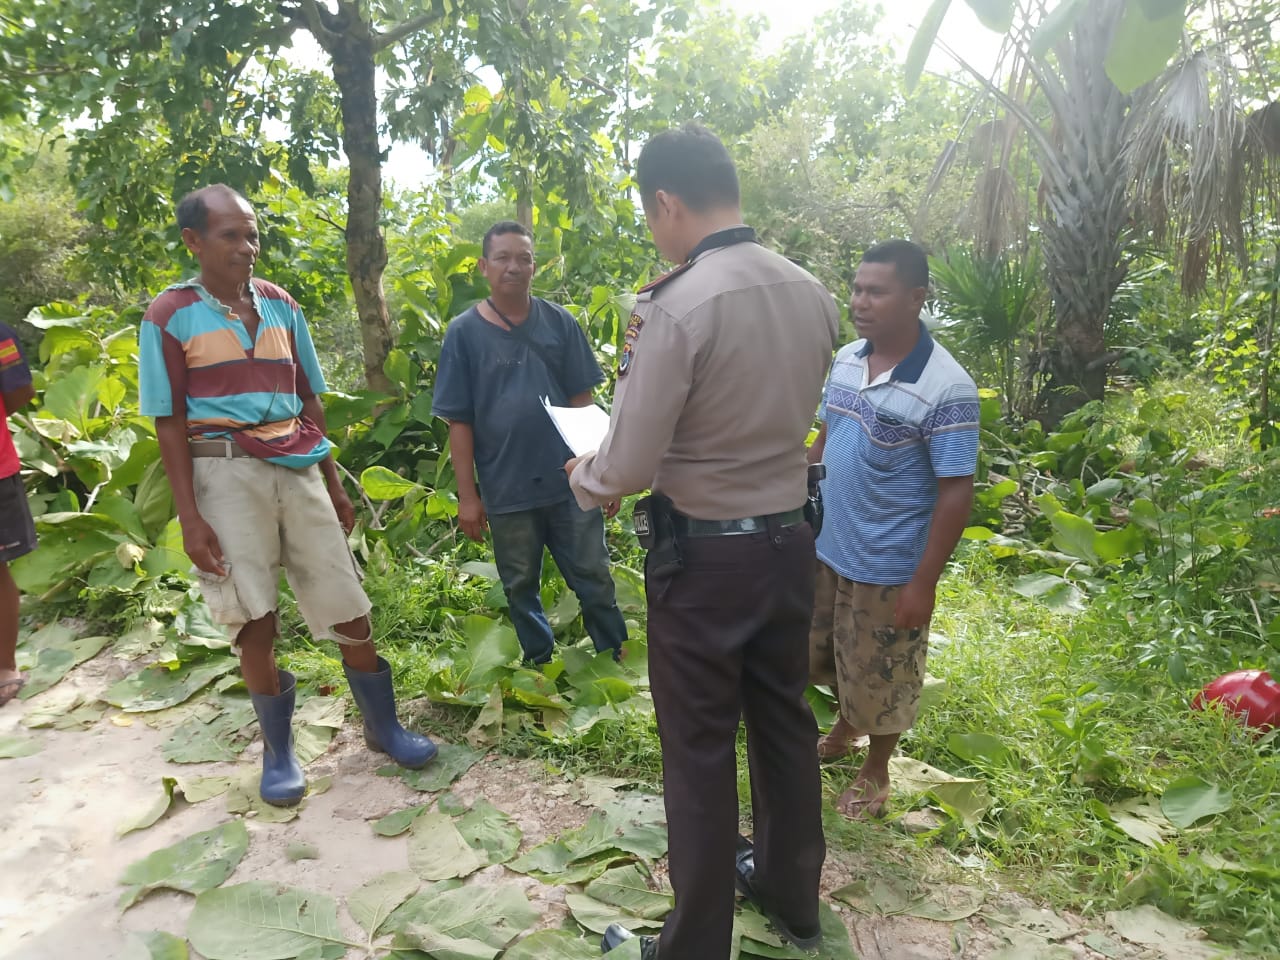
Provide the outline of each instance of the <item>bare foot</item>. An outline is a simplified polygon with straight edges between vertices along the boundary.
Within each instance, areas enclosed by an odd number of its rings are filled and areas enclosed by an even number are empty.
[[[860,821],[882,818],[889,798],[890,790],[888,783],[882,786],[870,780],[856,779],[847,791],[843,793],[837,802],[836,809],[849,820]]]

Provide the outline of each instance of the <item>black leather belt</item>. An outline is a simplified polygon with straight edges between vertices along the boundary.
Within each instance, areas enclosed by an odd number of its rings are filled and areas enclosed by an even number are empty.
[[[780,527],[795,525],[805,520],[803,507],[796,509],[773,514],[726,520],[705,520],[687,517],[677,513],[672,513],[672,520],[676,534],[687,537],[705,537],[743,535],[768,532],[770,524]]]
[[[191,457],[235,458],[250,457],[252,456],[231,439],[227,438],[205,438],[189,440],[189,449]]]

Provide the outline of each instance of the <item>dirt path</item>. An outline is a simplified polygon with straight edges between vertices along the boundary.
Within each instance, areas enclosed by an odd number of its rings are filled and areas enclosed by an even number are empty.
[[[88,730],[25,729],[21,718],[59,690],[64,697],[69,686],[96,695],[128,669],[137,669],[104,654],[78,668],[54,690],[0,710],[0,735],[30,737],[41,746],[34,755],[0,760],[0,780],[7,841],[0,855],[0,957],[16,960],[130,960],[147,955],[131,944],[130,932],[164,930],[182,936],[194,899],[187,894],[155,892],[122,914],[116,906],[121,871],[147,854],[232,818],[222,797],[191,804],[177,797],[168,813],[152,826],[118,837],[116,828],[161,797],[161,778],[238,774],[257,767],[261,749],[255,741],[237,763],[175,764],[162,760],[161,747],[172,727],[149,726],[146,715],[110,712]],[[248,817],[249,851],[225,883],[264,880],[343,897],[374,876],[408,868],[406,837],[376,837],[367,822],[429,799],[397,778],[375,775],[383,760],[368,753],[349,721],[323,756],[307,767],[310,780],[333,776],[329,790],[307,798],[296,820],[272,824]],[[1038,943],[1030,954],[1016,948],[1027,942],[978,916],[952,923],[897,916],[869,916],[836,904],[862,960],[940,960],[944,958],[1162,956],[1111,939],[1117,953],[1098,953],[1083,944],[1084,926],[1073,920],[1078,934]],[[512,816],[523,830],[522,851],[585,821],[600,798],[601,784],[567,783],[536,764],[489,754],[453,785],[453,793],[469,802],[482,797]],[[517,882],[543,917],[539,926],[559,927],[566,916],[565,891],[495,865],[473,875],[467,883]],[[861,870],[846,854],[832,854],[823,877],[827,894],[857,878]],[[1016,911],[1028,903],[990,891],[988,901]],[[313,848],[315,859],[289,859],[300,844]],[[360,936],[346,912],[340,914],[346,934]]]

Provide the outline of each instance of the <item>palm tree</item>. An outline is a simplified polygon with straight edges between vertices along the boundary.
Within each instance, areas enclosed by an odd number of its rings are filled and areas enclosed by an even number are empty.
[[[1209,263],[1233,255],[1243,263],[1247,230],[1268,218],[1248,206],[1258,197],[1273,199],[1279,170],[1275,138],[1269,136],[1275,105],[1261,106],[1250,117],[1238,87],[1239,62],[1234,60],[1227,23],[1195,39],[1182,33],[1182,4],[1177,4],[1178,55],[1153,78],[1133,75],[1118,44],[1140,44],[1144,38],[1132,21],[1145,0],[1066,0],[1046,18],[1041,4],[1028,0],[1028,5],[1008,14],[1006,48],[1013,60],[1012,76],[1032,80],[1002,86],[955,57],[1024,131],[1039,170],[1036,216],[1054,314],[1054,333],[1045,358],[1049,385],[1043,412],[1050,423],[1104,393],[1109,363],[1119,355],[1108,351],[1104,326],[1113,295],[1125,277],[1133,241],[1145,235],[1170,243],[1181,253],[1183,289],[1193,292],[1205,283]],[[929,23],[919,34],[907,67],[917,71],[936,33],[948,0],[936,0]]]

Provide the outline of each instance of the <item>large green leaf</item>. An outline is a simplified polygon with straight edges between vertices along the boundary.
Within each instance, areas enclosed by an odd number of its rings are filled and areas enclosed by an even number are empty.
[[[392,837],[400,835],[409,829],[415,819],[429,809],[429,804],[422,804],[396,811],[381,818],[373,823],[373,829],[376,834],[386,837]]]
[[[300,764],[307,765],[326,753],[336,731],[341,728],[345,720],[346,699],[337,697],[311,697],[302,703],[295,715],[295,750]]]
[[[1130,909],[1108,912],[1105,916],[1106,922],[1127,940],[1158,949],[1159,955],[1184,960],[1208,960],[1229,955],[1214,944],[1205,940],[1203,930],[1169,915],[1153,905],[1144,904]]]
[[[516,872],[549,876],[561,874],[572,862],[573,852],[565,842],[556,839],[551,840],[532,848],[520,857],[508,863],[507,867]]]
[[[899,915],[909,908],[918,893],[915,882],[896,876],[873,876],[856,880],[836,890],[831,894],[832,898],[847,904],[863,914],[890,916]]]
[[[231,642],[227,628],[213,622],[211,612],[203,600],[188,599],[174,615],[173,624],[173,631],[178,637],[182,645],[203,650],[230,650]],[[201,656],[198,650],[194,656]]]
[[[143,569],[150,576],[160,576],[166,573],[186,574],[191,568],[191,562],[184,552],[181,528],[178,518],[174,517],[166,523],[156,539],[153,548],[149,550],[143,561]]]
[[[481,952],[468,953],[456,945],[471,941],[470,949],[475,950],[474,944],[482,944],[491,949],[484,956],[488,960],[539,919],[539,913],[531,906],[522,890],[512,884],[474,885],[446,890],[437,887],[420,892],[396,912],[394,928],[399,930],[396,943],[420,949],[429,943],[436,946],[426,951],[436,960],[481,956]],[[451,952],[448,945],[453,945],[456,952]]]
[[[51,624],[31,634],[20,647],[23,651],[37,651],[35,664],[27,671],[27,682],[19,696],[24,700],[48,689],[64,678],[69,671],[79,664],[97,655],[113,639],[108,636],[77,637],[73,631],[58,624]]]
[[[186,700],[199,690],[215,680],[236,669],[238,663],[230,657],[213,659],[184,664],[176,670],[170,670],[163,666],[153,666],[116,683],[102,695],[103,699],[126,712],[150,712],[173,706]]]
[[[117,903],[124,910],[152,891],[165,888],[196,894],[215,888],[226,880],[247,851],[249,838],[243,820],[235,820],[190,836],[173,845],[156,851],[126,868],[119,881],[128,887]]]
[[[1007,32],[1012,25],[1015,5],[1013,0],[966,0],[967,5],[971,8],[983,25],[989,29],[999,33]]]
[[[600,947],[597,939],[584,939],[564,930],[541,930],[523,939],[506,951],[503,955],[503,960],[597,960],[600,956]]]
[[[408,860],[410,868],[421,878],[432,881],[466,876],[485,865],[485,859],[469,846],[449,816],[437,811],[421,814],[413,823],[408,844]]]
[[[89,566],[105,558],[113,558],[120,540],[98,530],[79,532],[73,529],[59,530],[46,533],[41,529],[40,548],[17,559],[11,565],[11,572],[19,588],[24,594],[40,595],[63,588]],[[37,521],[38,528],[49,518],[48,514]]]
[[[360,477],[360,484],[366,495],[373,500],[392,500],[401,498],[421,486],[415,482],[404,478],[385,467],[376,465],[365,468]]]
[[[465,814],[455,821],[456,829],[466,843],[478,854],[482,854],[487,864],[501,864],[509,861],[519,847],[523,832],[512,818],[482,798]]]
[[[149,827],[159,820],[169,809],[177,782],[176,778],[170,777],[162,777],[160,784],[160,795],[140,811],[133,813],[117,826],[117,836],[123,836],[131,832]]]
[[[175,790],[182,793],[188,803],[198,803],[225,794],[233,781],[233,777],[213,775],[188,778],[178,778]]]
[[[253,881],[210,890],[198,895],[187,925],[187,935],[193,947],[208,960],[290,960],[309,948],[328,943],[347,944],[339,929],[336,902],[326,894]]]
[[[139,481],[135,492],[134,503],[141,525],[149,542],[155,542],[161,535],[175,511],[174,500],[169,481],[162,462],[158,458],[146,470]]]
[[[160,645],[168,635],[164,626],[160,621],[152,617],[140,618],[134,620],[129,629],[118,637],[112,649],[112,656],[121,659],[135,659],[149,652]]]
[[[1097,532],[1092,522],[1088,519],[1060,509],[1049,517],[1054,530],[1053,543],[1062,551],[1074,557],[1092,562],[1098,559],[1095,549],[1095,539]]]
[[[1149,847],[1158,847],[1169,834],[1173,833],[1173,826],[1149,797],[1132,797],[1109,806],[1099,803],[1091,808],[1096,815],[1108,820],[1129,837]]]
[[[50,728],[61,730],[85,729],[94,725],[108,709],[106,704],[87,699],[80,690],[60,688],[44,695],[38,703],[28,708],[20,722],[29,729]]]
[[[82,434],[87,433],[86,422],[89,418],[89,407],[96,403],[98,387],[106,372],[99,366],[85,366],[75,368],[58,378],[48,386],[42,398],[42,411],[55,417],[75,424]]]
[[[477,939],[455,937],[442,932],[431,926],[410,922],[397,935],[394,942],[397,947],[408,948],[437,960],[494,960],[500,949]]]
[[[347,907],[352,917],[371,937],[376,935],[389,916],[418,891],[421,885],[420,879],[411,871],[398,871],[377,876],[359,887],[346,899]]]
[[[182,763],[234,761],[251,742],[255,729],[250,726],[255,717],[252,705],[247,699],[224,699],[229,708],[208,718],[205,711],[198,712],[179,725],[161,747],[162,756],[168,761]]]
[[[1229,811],[1233,805],[1232,791],[1189,774],[1175,780],[1166,789],[1161,799],[1161,810],[1167,819],[1179,828],[1186,829],[1202,819]]]
[[[982,732],[956,732],[948,736],[948,749],[963,760],[976,763],[999,763],[1008,757],[1009,751],[1001,739],[994,735]]]
[[[904,66],[904,79],[906,88],[909,92],[914,89],[918,82],[933,46],[942,23],[950,6],[951,0],[933,0],[914,36],[908,51]]]
[[[504,698],[501,684],[494,684],[486,704],[465,736],[466,742],[477,749],[484,749],[498,744],[502,739],[504,715]]]
[[[482,751],[472,750],[466,746],[443,743],[438,744],[438,754],[423,770],[409,770],[396,766],[385,766],[376,771],[383,776],[399,776],[410,786],[419,791],[428,792],[443,790],[460,777],[486,754]]]
[[[844,922],[828,903],[824,901],[819,903],[819,920],[823,937],[822,952],[824,960],[859,960],[853,949],[848,930]]]
[[[992,802],[984,782],[975,779],[956,777],[921,761],[906,757],[890,758],[889,765],[891,780],[894,788],[910,794],[927,794],[968,826],[976,824],[990,807]]]
[[[37,739],[13,734],[0,734],[0,759],[9,759],[29,756],[39,752],[44,747]]]
[[[1069,33],[1077,17],[1085,8],[1084,0],[1060,0],[1056,7],[1043,18],[1036,28],[1031,40],[1029,51],[1033,57],[1042,57]]]
[[[1084,608],[1084,595],[1075,585],[1057,575],[1049,573],[1024,574],[1013,581],[1010,588],[1019,595],[1037,599],[1051,609],[1066,612],[1078,612]]]
[[[673,896],[651,889],[646,874],[634,863],[608,870],[586,886],[585,893],[599,900],[618,907],[629,914],[646,919],[660,919],[670,912],[674,905]]]
[[[226,809],[231,813],[252,815],[258,822],[287,822],[296,818],[303,809],[300,805],[285,807],[270,805],[263,800],[260,793],[261,770],[249,769],[231,783],[226,792]],[[314,796],[326,791],[332,785],[332,776],[307,779],[307,796]]]
[[[592,859],[605,852],[616,849],[625,851],[649,860],[657,860],[667,853],[667,834],[665,824],[665,812],[660,798],[644,794],[633,794],[595,811],[583,827],[563,835],[562,839],[573,852],[572,862]]]
[[[101,497],[94,507],[94,512],[111,518],[119,530],[127,534],[136,542],[128,545],[137,549],[138,543],[149,543],[151,538],[144,528],[137,509],[132,502],[118,495],[111,494]]]
[[[124,960],[189,960],[189,952],[187,942],[183,939],[165,931],[149,931],[141,933],[134,933]]]
[[[466,618],[463,625],[466,640],[464,653],[454,660],[463,689],[481,689],[487,692],[512,663],[520,658],[520,647],[513,628],[506,624],[483,616],[473,615]]]
[[[971,916],[981,908],[985,900],[985,893],[981,888],[956,884],[933,884],[928,887],[926,894],[903,911],[905,915],[942,922],[953,922]]]
[[[1132,524],[1126,526],[1097,534],[1094,540],[1094,550],[1102,560],[1113,563],[1130,558],[1142,550],[1144,545],[1144,538],[1140,528]]]
[[[1159,76],[1170,60],[1179,51],[1185,20],[1185,3],[1169,4],[1163,17],[1149,18],[1143,9],[1143,3],[1130,1],[1126,7],[1112,38],[1105,62],[1106,74],[1123,93],[1128,93]]]
[[[613,923],[619,923],[631,930],[656,930],[661,928],[662,920],[651,920],[631,915],[611,904],[607,904],[585,894],[567,893],[565,902],[574,918],[583,927],[597,934],[603,934],[608,926]]]

